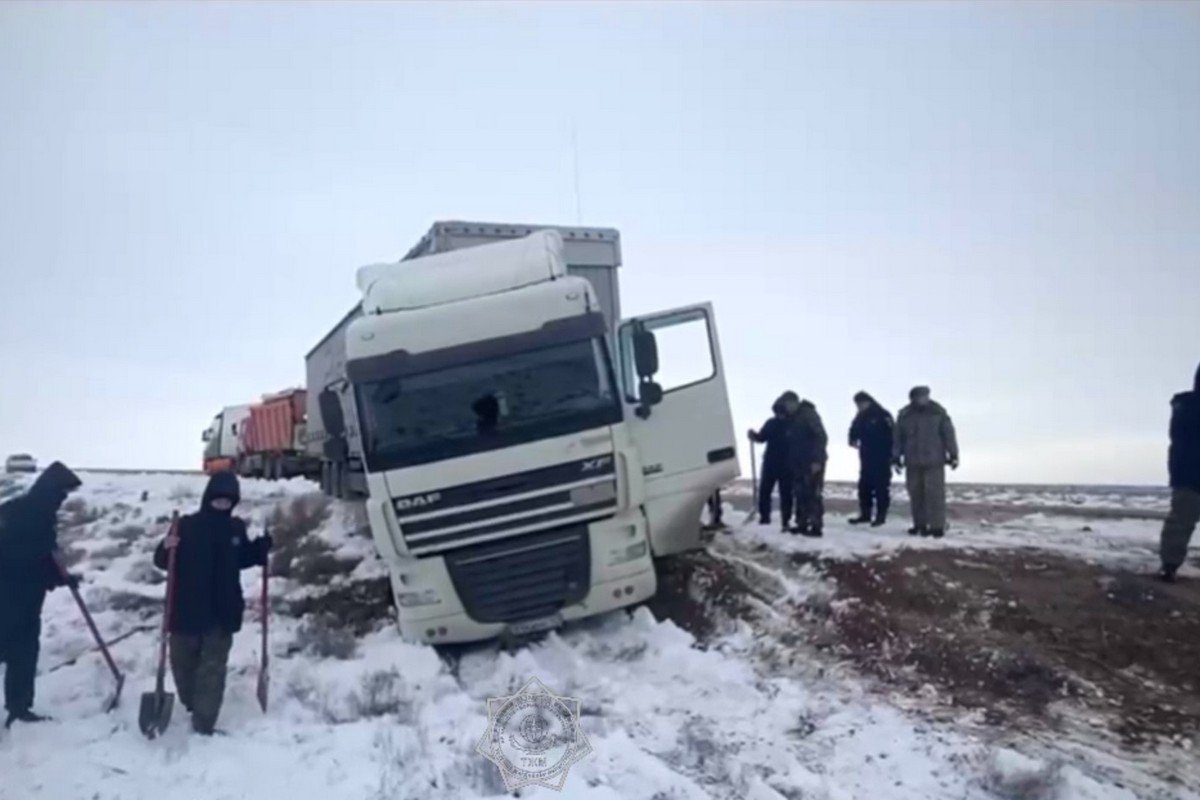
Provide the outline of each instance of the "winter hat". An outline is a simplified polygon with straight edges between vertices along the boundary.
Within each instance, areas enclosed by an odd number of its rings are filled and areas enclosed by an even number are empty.
[[[864,402],[874,402],[873,398],[867,392],[863,391],[859,391],[853,396],[853,400],[855,403]]]
[[[909,393],[910,400],[916,400],[918,396],[930,396],[931,392],[930,387],[919,385],[912,388]]]
[[[791,401],[796,402],[800,401],[799,395],[795,391],[788,390],[781,395],[779,399],[780,402],[786,402]]]

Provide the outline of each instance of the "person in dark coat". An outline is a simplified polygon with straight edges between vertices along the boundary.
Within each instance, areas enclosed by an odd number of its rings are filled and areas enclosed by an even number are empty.
[[[759,523],[766,525],[771,523],[772,496],[777,485],[779,492],[782,529],[786,530],[792,517],[793,501],[793,479],[789,462],[787,444],[789,419],[782,396],[772,406],[773,416],[757,431],[751,429],[748,434],[751,441],[766,445],[762,459],[758,503]]]
[[[168,549],[177,546],[173,609],[169,623],[171,668],[180,702],[192,713],[193,730],[204,735],[213,734],[223,699],[228,661],[233,635],[241,629],[245,604],[240,581],[240,570],[264,564],[272,543],[268,534],[250,542],[245,521],[231,514],[241,497],[237,477],[231,472],[214,473],[206,487],[199,512],[180,518],[177,535],[168,535],[155,551],[154,562],[160,569],[168,568]]]
[[[890,502],[891,466],[894,421],[892,415],[864,390],[853,396],[858,412],[849,429],[849,445],[859,450],[860,472],[858,486],[859,516],[848,521],[852,524],[870,523],[874,527],[885,525]]]
[[[827,460],[827,435],[814,404],[807,400],[801,400],[795,392],[787,392],[782,397],[788,416],[788,456],[793,477],[795,512],[795,525],[789,530],[806,536],[819,537],[823,535],[823,491],[825,468]]]
[[[33,712],[42,609],[47,590],[78,581],[74,576],[64,577],[53,560],[53,554],[57,549],[57,512],[70,493],[81,485],[79,478],[61,462],[54,462],[37,478],[28,492],[0,507],[0,662],[6,663],[5,684],[6,729],[16,722],[38,722],[47,718]]]
[[[1161,531],[1160,551],[1162,566],[1160,576],[1163,581],[1174,582],[1179,567],[1183,564],[1191,538],[1200,519],[1200,367],[1198,367],[1194,379],[1193,391],[1176,394],[1171,401],[1170,442],[1168,461],[1170,486],[1172,490],[1171,509]]]

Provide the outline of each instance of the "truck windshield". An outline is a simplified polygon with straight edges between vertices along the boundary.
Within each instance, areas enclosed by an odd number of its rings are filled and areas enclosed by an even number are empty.
[[[604,343],[598,340],[582,340],[427,372],[361,383],[356,386],[368,469],[375,471],[399,468],[519,444],[620,422],[622,413]]]
[[[208,437],[204,451],[205,458],[218,458],[221,454],[221,444],[223,424],[223,418],[221,414],[215,417],[208,430]]]

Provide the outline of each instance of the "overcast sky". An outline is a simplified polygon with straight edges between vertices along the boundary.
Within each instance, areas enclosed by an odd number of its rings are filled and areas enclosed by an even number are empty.
[[[779,391],[790,387],[816,402],[831,433],[832,476],[851,477],[857,462],[844,443],[855,391],[864,387],[896,411],[913,383],[928,383],[956,420],[963,452],[962,481],[1164,483],[1169,395],[1190,386],[1200,349],[1200,3],[657,5],[31,4],[7,3],[0,10],[0,448],[85,466],[196,467],[201,431],[220,407],[303,381],[303,355],[355,300],[354,268],[398,257],[437,219],[575,223],[571,125],[577,127],[583,223],[621,229],[623,304],[628,313],[715,300],[738,430],[761,422]]]

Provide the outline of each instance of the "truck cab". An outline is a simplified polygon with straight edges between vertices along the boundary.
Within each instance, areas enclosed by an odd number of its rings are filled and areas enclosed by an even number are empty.
[[[223,408],[214,418],[207,429],[202,434],[201,438],[205,445],[202,461],[202,470],[209,475],[220,471],[236,469],[241,429],[249,416],[250,405],[238,405]]]
[[[701,546],[699,519],[706,497],[737,475],[736,449],[712,307],[704,304],[617,322],[592,281],[567,272],[562,235],[546,229],[525,237],[360,269],[361,311],[345,326],[345,386],[327,388],[324,407],[333,407],[337,394],[349,395],[368,496],[367,510],[377,547],[389,564],[402,632],[409,639],[438,643],[462,642],[547,629],[564,622],[643,601],[657,590],[652,558]]]

